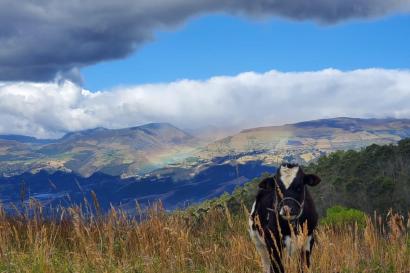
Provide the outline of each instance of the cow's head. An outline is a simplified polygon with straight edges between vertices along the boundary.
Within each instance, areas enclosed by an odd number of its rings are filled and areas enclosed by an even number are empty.
[[[259,187],[261,188],[272,187],[276,187],[277,201],[277,211],[281,217],[287,220],[294,220],[302,213],[306,194],[306,185],[311,186],[315,186],[320,183],[320,179],[317,175],[311,174],[305,174],[299,165],[286,163],[281,165],[277,171],[274,181],[276,185],[268,185],[262,181]]]

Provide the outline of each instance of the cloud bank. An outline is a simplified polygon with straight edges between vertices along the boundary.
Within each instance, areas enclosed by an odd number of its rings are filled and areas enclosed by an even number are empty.
[[[169,122],[181,128],[196,128],[211,125],[244,128],[280,124],[320,118],[343,116],[360,117],[387,117],[410,118],[410,70],[400,70],[368,69],[344,72],[333,69],[327,69],[322,71],[285,73],[276,71],[271,71],[261,74],[250,72],[231,77],[216,77],[203,81],[184,80],[175,82],[160,84],[142,85],[92,93],[68,81],[61,83],[0,83],[0,134],[19,134],[32,135],[43,138],[60,136],[68,131],[81,130],[101,126],[109,128],[120,128],[134,126],[152,122]]]
[[[354,18],[372,18],[394,13],[405,13],[410,11],[410,0],[250,0],[115,0],[72,0],[68,1],[54,0],[41,0],[37,1],[27,0],[0,0],[0,81],[48,81],[56,77],[81,82],[80,68],[105,60],[122,58],[135,51],[141,44],[152,39],[154,30],[174,28],[193,16],[216,12],[242,15],[254,18],[278,16],[296,20],[312,20],[326,24],[338,22]]]

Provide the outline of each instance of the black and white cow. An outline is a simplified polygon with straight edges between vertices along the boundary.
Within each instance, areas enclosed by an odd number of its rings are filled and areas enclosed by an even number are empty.
[[[318,221],[318,216],[312,199],[306,186],[315,186],[320,182],[320,178],[313,174],[305,174],[300,166],[296,164],[282,164],[274,177],[270,177],[266,178],[260,182],[256,200],[253,205],[249,219],[250,235],[258,250],[266,273],[283,273],[282,254],[283,249],[286,249],[291,256],[297,249],[296,243],[291,234],[300,234],[302,225],[307,225],[307,235],[306,240],[301,248],[302,262],[305,262],[308,267],[310,266],[310,256],[314,242],[313,233]]]

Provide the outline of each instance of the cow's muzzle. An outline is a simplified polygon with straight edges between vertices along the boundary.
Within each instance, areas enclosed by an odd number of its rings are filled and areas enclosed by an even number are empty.
[[[279,215],[284,219],[290,221],[296,220],[302,216],[304,205],[304,200],[301,202],[293,198],[289,197],[285,197],[279,202],[277,207]]]

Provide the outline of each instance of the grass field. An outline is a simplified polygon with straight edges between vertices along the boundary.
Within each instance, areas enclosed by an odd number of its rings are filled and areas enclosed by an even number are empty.
[[[163,211],[160,205],[154,206],[144,220],[130,217],[124,213],[113,209],[108,215],[87,217],[77,208],[61,209],[52,221],[43,219],[41,209],[32,201],[31,208],[35,213],[30,218],[25,215],[7,217],[3,211],[0,216],[0,271],[9,273],[38,272],[56,273],[71,272],[113,272],[130,273],[145,272],[149,273],[238,272],[248,273],[262,272],[259,257],[248,235],[247,226],[247,211],[245,207],[240,214],[233,215],[225,208],[221,207],[211,210],[202,217],[194,217],[185,212],[168,214]],[[315,247],[313,257],[313,265],[310,272],[410,272],[410,241],[405,222],[397,215],[386,219],[373,216],[368,218],[365,228],[351,226],[341,227],[320,226],[316,235],[318,243]],[[296,263],[285,256],[284,262],[288,272],[296,272]]]

